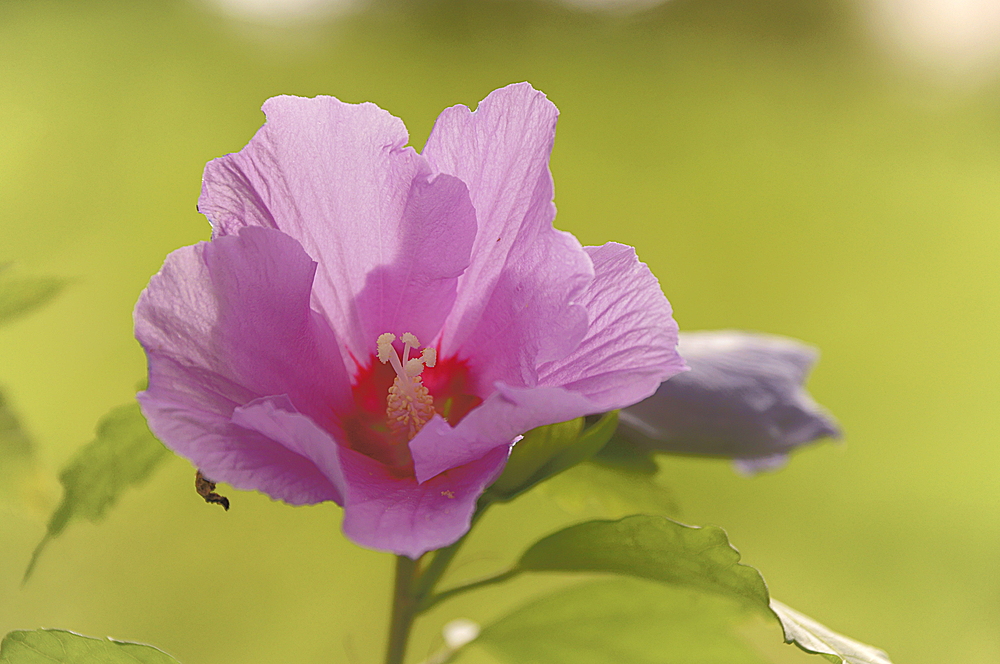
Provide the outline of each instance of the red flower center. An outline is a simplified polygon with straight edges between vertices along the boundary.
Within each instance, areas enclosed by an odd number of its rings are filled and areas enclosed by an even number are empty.
[[[412,430],[391,425],[387,407],[390,411],[393,405],[391,388],[398,390],[399,378],[397,371],[391,364],[380,362],[375,353],[356,375],[352,387],[354,408],[339,417],[347,446],[388,466],[401,476],[413,475],[413,462],[408,446]],[[433,406],[433,413],[441,416],[454,427],[465,415],[482,402],[482,398],[472,393],[471,371],[466,361],[452,357],[440,360],[432,367],[425,367],[419,375],[418,385],[425,389]]]

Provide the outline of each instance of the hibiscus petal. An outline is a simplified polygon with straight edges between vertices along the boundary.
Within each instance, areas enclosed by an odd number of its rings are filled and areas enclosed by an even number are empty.
[[[594,263],[595,279],[577,301],[586,308],[590,321],[586,335],[577,348],[567,356],[539,367],[539,384],[562,387],[583,394],[603,412],[628,406],[652,395],[661,382],[687,369],[677,350],[678,328],[672,316],[671,308],[656,279],[644,263],[639,262],[633,248],[613,242],[602,246],[585,248]]]
[[[574,237],[552,228],[555,211],[548,161],[554,139],[557,110],[542,94],[525,83],[498,89],[481,102],[474,113],[463,105],[446,109],[438,119],[423,152],[433,170],[458,177],[468,186],[479,227],[469,268],[460,279],[457,299],[443,330],[442,348],[465,359],[474,358],[481,392],[488,392],[493,381],[500,380],[512,385],[533,385],[537,363],[562,356],[576,345],[586,329],[586,313],[572,300],[593,279],[592,265]]]
[[[217,413],[198,409],[189,403],[174,404],[148,390],[136,395],[153,432],[173,450],[190,461],[213,481],[225,482],[240,490],[256,490],[292,505],[304,505],[339,499],[340,492],[323,472],[312,461],[257,432],[238,426]]]
[[[347,536],[360,545],[407,556],[415,559],[427,552],[453,543],[468,531],[478,498],[500,473],[507,458],[507,449],[497,449],[467,465],[451,469],[422,484],[411,478],[401,478],[390,474],[384,466],[351,450],[343,450],[342,454],[348,485],[348,492],[342,529]]]
[[[449,175],[439,175],[430,181],[418,177],[414,182],[403,214],[397,248],[398,253],[389,264],[375,269],[367,277],[365,287],[358,296],[356,305],[366,330],[364,336],[368,344],[367,353],[375,352],[377,336],[387,331],[399,335],[407,331],[429,345],[437,335],[446,316],[455,301],[458,278],[468,266],[471,250],[476,233],[476,215],[464,183]]]
[[[345,345],[345,357],[366,358],[372,353],[378,333],[409,331],[430,340],[437,332],[454,299],[457,276],[465,269],[475,229],[474,213],[463,186],[450,178],[430,179],[430,170],[422,157],[404,146],[409,139],[403,122],[372,104],[349,105],[331,97],[303,98],[284,96],[270,99],[263,105],[268,121],[242,151],[212,161],[206,166],[199,209],[209,217],[217,236],[228,235],[245,226],[275,227],[294,237],[321,266],[313,291],[313,306],[325,315]],[[384,330],[386,322],[401,324],[406,330]]]
[[[413,460],[417,481],[424,482],[449,469],[469,463],[497,449],[509,449],[516,436],[536,427],[569,420],[599,411],[598,406],[582,395],[557,387],[522,388],[497,383],[493,394],[458,423],[457,427],[452,427],[440,417],[435,417],[425,425],[409,445]]]
[[[149,357],[149,388],[138,396],[152,430],[168,446],[194,462],[216,480],[229,482],[240,488],[257,489],[294,503],[331,499],[331,484],[312,462],[258,434],[231,425],[233,409],[263,396],[285,393],[296,408],[321,422],[350,399],[349,384],[335,338],[323,319],[309,309],[309,294],[315,266],[297,242],[278,231],[249,227],[234,235],[174,251],[139,299],[135,309],[136,335]],[[302,487],[283,490],[280,478],[292,483],[297,473],[303,476]],[[247,460],[238,458],[245,447]]]
[[[139,299],[135,309],[136,335],[150,357],[150,393],[162,389],[183,392],[194,405],[213,404],[216,411],[228,417],[234,406],[265,395],[287,394],[300,411],[318,418],[350,400],[349,381],[339,356],[337,341],[323,319],[309,309],[309,294],[316,265],[294,239],[271,229],[247,228],[238,234],[174,251]],[[170,381],[160,382],[158,359],[170,358],[178,368],[190,367],[189,373],[172,374]]]
[[[576,349],[560,360],[543,364],[538,371],[538,387],[514,387],[498,381],[494,385],[495,392],[453,428],[438,417],[428,423],[410,443],[417,479],[425,481],[448,468],[467,463],[498,446],[509,446],[514,437],[532,428],[595,413],[628,406],[651,395],[663,381],[686,368],[676,349],[677,326],[657,281],[644,264],[640,263],[631,247],[610,243],[600,247],[587,247],[596,273],[593,283],[576,299],[590,317],[590,326]]]
[[[746,459],[733,459],[733,466],[737,473],[746,476],[751,476],[763,472],[773,472],[781,469],[787,465],[788,461],[788,453],[783,453],[762,457],[758,457]]]
[[[339,448],[331,436],[307,417],[296,411],[289,399],[283,395],[261,398],[235,409],[232,420],[234,424],[257,432],[271,440],[279,443],[287,449],[312,461],[334,487],[337,495],[332,500],[343,505],[346,487],[338,452]]]

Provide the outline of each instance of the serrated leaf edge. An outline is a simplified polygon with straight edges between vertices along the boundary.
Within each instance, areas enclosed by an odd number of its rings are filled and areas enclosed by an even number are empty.
[[[892,664],[887,653],[879,649],[833,631],[820,623],[771,597],[769,606],[782,627],[785,643],[793,644],[808,653],[820,655],[840,664]],[[859,657],[853,654],[843,652],[843,648],[839,648],[823,640],[831,635],[842,640],[862,651],[870,651],[870,656],[866,653]],[[813,638],[805,644],[793,633],[797,630],[803,632]]]
[[[26,635],[40,632],[69,634],[73,636],[88,640],[114,643],[118,645],[132,645],[150,649],[159,652],[170,659],[180,664],[178,660],[169,653],[155,646],[140,642],[119,640],[109,636],[103,637],[93,637],[70,630],[58,628],[43,628],[45,627],[33,630],[13,630],[7,633],[0,642],[0,644],[17,635]],[[128,652],[123,653],[136,661],[140,661]],[[17,641],[23,645],[30,647],[22,640]]]

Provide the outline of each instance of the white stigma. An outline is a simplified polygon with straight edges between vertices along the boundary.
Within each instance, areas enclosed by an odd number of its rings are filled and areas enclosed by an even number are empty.
[[[413,333],[406,332],[401,336],[404,346],[402,357],[398,356],[392,345],[396,338],[392,333],[386,333],[379,336],[377,342],[377,352],[379,360],[383,363],[389,362],[397,374],[387,398],[387,414],[389,427],[396,433],[406,435],[408,440],[413,438],[416,434],[434,415],[433,399],[419,377],[425,367],[433,367],[436,363],[436,351],[431,348],[425,348],[419,357],[410,358],[410,352],[421,345]]]

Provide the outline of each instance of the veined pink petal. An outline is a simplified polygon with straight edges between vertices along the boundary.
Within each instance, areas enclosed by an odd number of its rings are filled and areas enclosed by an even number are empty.
[[[582,395],[557,387],[513,387],[499,383],[495,385],[495,392],[453,428],[438,416],[426,424],[409,445],[413,460],[417,480],[424,482],[449,468],[468,463],[498,448],[508,450],[518,435],[536,427],[565,421],[600,411],[595,404]]]
[[[478,499],[488,485],[493,482],[502,470],[508,454],[507,449],[495,449],[466,465],[453,468],[420,485],[414,478],[400,478],[387,473],[385,467],[369,458],[349,450],[345,451],[344,463],[350,485],[342,527],[346,535],[360,545],[417,558],[424,553],[453,543],[467,531]]]
[[[373,104],[351,105],[330,97],[303,98],[284,96],[270,99],[264,106],[267,122],[243,150],[212,161],[206,166],[199,209],[210,218],[217,236],[229,235],[245,225],[277,228],[298,240],[319,266],[313,291],[313,306],[326,317],[345,346],[344,359],[368,357],[380,332],[387,321],[405,320],[406,330],[430,340],[435,336],[454,299],[457,276],[465,269],[476,228],[474,214],[463,184],[451,178],[433,178],[423,158],[405,145],[409,138],[402,122]],[[434,244],[443,234],[449,237],[449,252],[435,251]]]
[[[428,344],[436,337],[447,314],[454,303],[458,279],[468,266],[470,253],[476,234],[476,217],[465,184],[453,176],[439,175],[429,181],[422,176],[414,180],[399,228],[398,253],[389,264],[380,266],[369,272],[363,289],[357,297],[356,306],[366,331],[363,336],[368,342],[367,353],[373,352],[378,335],[388,331],[398,335],[408,331]]]
[[[141,392],[136,396],[153,433],[214,481],[225,482],[240,490],[256,490],[292,505],[304,505],[339,499],[340,493],[327,476],[310,460],[259,433],[235,425],[228,418],[207,410],[200,410],[189,401],[179,404],[172,403],[158,390]]]
[[[329,481],[336,491],[335,503],[342,504],[347,493],[347,488],[339,456],[339,447],[329,433],[297,411],[285,395],[260,398],[234,410],[232,421],[235,425],[257,432],[293,452],[312,461]]]
[[[651,395],[662,382],[687,369],[676,350],[677,326],[656,279],[644,264],[639,262],[632,248],[615,242],[599,247],[587,247],[597,273],[593,281],[577,301],[591,318],[586,335],[569,355],[538,367],[539,385],[534,388],[520,388],[498,383],[493,394],[453,429],[439,418],[427,425],[409,444],[418,480],[424,481],[447,468],[465,463],[498,446],[509,446],[515,436],[532,428],[627,406]]]
[[[678,329],[668,301],[663,295],[658,282],[644,263],[638,261],[633,248],[617,243],[608,243],[602,246],[585,248],[594,262],[595,278],[577,302],[586,308],[589,318],[587,333],[579,345],[568,355],[539,367],[539,385],[559,386],[585,396],[602,412],[630,405],[653,394],[662,381],[688,369],[677,351]]]
[[[559,358],[575,346],[586,329],[585,312],[573,300],[593,277],[592,265],[574,237],[551,227],[555,211],[551,176],[548,167],[558,111],[543,95],[524,82],[495,91],[480,103],[475,113],[460,105],[445,110],[439,117],[422,153],[435,171],[457,176],[467,184],[480,226],[469,267],[459,281],[458,299],[443,329],[442,348],[463,358],[475,358],[484,390],[497,379],[513,385],[534,385],[537,362]]]
[[[237,234],[173,251],[136,305],[136,336],[146,350],[150,364],[149,387],[138,396],[153,432],[202,468],[214,480],[260,489],[286,499],[270,482],[263,486],[252,485],[251,477],[269,473],[262,458],[286,459],[288,464],[312,477],[312,463],[256,434],[247,435],[229,423],[235,408],[267,395],[285,394],[298,410],[323,421],[350,399],[349,382],[334,336],[325,321],[309,309],[309,295],[315,266],[295,240],[275,230],[248,227]],[[309,491],[294,489],[292,502],[302,502],[304,493],[330,499],[329,480],[320,491],[312,479]],[[276,476],[287,477],[291,471],[275,469]],[[248,460],[236,458],[245,446]]]

